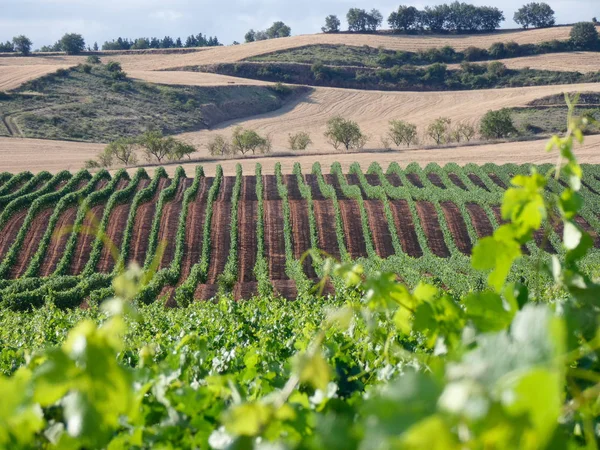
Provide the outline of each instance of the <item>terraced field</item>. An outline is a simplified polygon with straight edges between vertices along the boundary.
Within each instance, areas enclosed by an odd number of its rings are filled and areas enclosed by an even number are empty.
[[[139,299],[151,302],[158,298],[170,305],[210,299],[218,293],[229,293],[237,299],[273,292],[290,299],[309,293],[314,283],[323,275],[322,263],[326,253],[344,261],[361,259],[368,270],[390,269],[412,286],[425,276],[455,292],[466,292],[483,282],[483,275],[471,269],[468,256],[477,239],[491,234],[502,220],[498,212],[501,198],[513,175],[529,172],[529,166],[507,165],[427,165],[424,169],[413,163],[403,170],[394,162],[385,171],[377,164],[362,168],[356,163],[345,173],[337,162],[325,173],[317,162],[310,171],[302,171],[299,164],[286,176],[277,165],[274,175],[264,174],[259,164],[253,173],[243,173],[239,165],[235,176],[225,176],[219,166],[214,176],[206,176],[201,166],[190,179],[180,167],[170,179],[161,168],[150,178],[142,168],[131,177],[123,170],[111,177],[105,170],[93,175],[84,170],[77,173],[0,174],[0,297],[5,306],[18,309],[38,305],[51,298],[60,306],[72,307],[109,296],[111,278],[131,262],[149,269],[155,261],[158,271]],[[586,165],[583,189],[585,207],[577,222],[594,237],[597,250],[600,246],[600,165]],[[534,243],[527,246],[522,269],[540,257],[562,252],[560,230],[549,230],[548,235],[538,234]],[[547,189],[559,192],[564,181],[552,181]],[[326,293],[340,288],[339,280],[333,279]],[[600,254],[596,249],[589,258],[595,262]],[[310,258],[302,259],[311,248],[314,252]]]

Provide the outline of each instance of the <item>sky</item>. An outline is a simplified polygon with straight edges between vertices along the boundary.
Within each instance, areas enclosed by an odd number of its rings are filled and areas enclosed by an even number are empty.
[[[266,0],[47,0],[0,0],[0,40],[5,41],[21,33],[32,39],[34,49],[54,43],[66,32],[81,33],[89,45],[121,37],[136,38],[168,35],[176,38],[201,33],[211,36],[217,36],[222,43],[230,44],[235,40],[243,42],[244,34],[250,29],[266,29],[273,21],[281,20],[292,27],[292,35],[318,33],[328,14],[337,14],[345,28],[345,14],[349,8],[379,9],[385,18],[399,5],[398,1],[377,0],[373,2],[350,0],[304,0],[298,1]],[[557,23],[573,23],[579,21],[588,21],[595,16],[600,17],[600,0],[553,0],[548,2],[556,12]],[[502,10],[507,19],[502,25],[503,29],[516,27],[512,19],[515,10],[530,0],[471,0],[472,4],[496,6]],[[445,2],[442,0],[425,0],[413,1],[405,0],[401,3],[419,8]]]

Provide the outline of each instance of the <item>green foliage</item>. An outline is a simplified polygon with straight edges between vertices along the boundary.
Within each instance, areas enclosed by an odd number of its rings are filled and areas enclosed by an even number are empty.
[[[350,8],[346,16],[349,31],[362,32],[368,32],[366,31],[374,32],[382,25],[383,17],[377,9],[373,9],[369,12],[363,9],[355,8]]]
[[[443,117],[440,117],[430,124],[427,129],[427,135],[438,145],[448,142],[449,135],[451,124],[451,119]]]
[[[222,135],[217,135],[208,143],[208,149],[211,156],[226,156],[232,153],[232,150],[229,143],[225,139]]]
[[[391,140],[398,146],[405,144],[408,148],[413,143],[417,143],[417,129],[416,125],[402,121],[398,120],[393,120],[389,122],[390,129],[388,134]]]
[[[90,64],[94,65],[101,64],[101,59],[96,55],[91,55],[86,58],[87,63]]]
[[[570,42],[577,48],[585,50],[596,50],[598,47],[599,39],[599,35],[595,24],[591,22],[580,22],[573,25],[570,34]]]
[[[60,43],[61,50],[65,52],[69,55],[76,55],[82,53],[85,49],[85,42],[83,36],[79,34],[73,33],[67,33],[61,38]]]
[[[272,148],[271,142],[269,137],[261,137],[256,131],[238,126],[234,129],[231,140],[231,148],[234,154],[239,153],[245,155],[250,152],[254,155],[257,151],[262,154],[270,153]]]
[[[339,18],[335,15],[328,15],[325,19],[325,24],[321,29],[323,33],[336,33],[340,31],[341,22],[340,22]]]
[[[530,27],[530,26],[538,28],[550,27],[555,24],[554,10],[547,4],[542,2],[542,3],[533,2],[525,5],[516,12],[515,12],[513,20],[518,24],[522,25],[522,27],[526,29]]]
[[[516,135],[517,131],[514,126],[510,111],[511,110],[505,109],[495,111],[488,111],[481,120],[480,127],[480,133],[483,138],[488,139],[496,139],[507,138]]]
[[[312,141],[309,133],[305,132],[299,132],[295,134],[290,134],[288,138],[289,145],[291,150],[304,150],[308,148],[308,146],[312,145]]]
[[[362,133],[358,124],[354,121],[345,119],[340,116],[335,116],[328,120],[325,135],[331,145],[337,150],[342,146],[347,150],[354,149],[362,149],[368,140],[368,137]]]
[[[27,37],[23,35],[13,37],[12,44],[15,52],[21,53],[24,57],[25,56],[29,55],[31,51],[32,41]]]

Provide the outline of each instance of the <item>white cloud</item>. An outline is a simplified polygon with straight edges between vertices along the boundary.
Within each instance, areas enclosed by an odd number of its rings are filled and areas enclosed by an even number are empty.
[[[177,11],[173,10],[161,10],[151,13],[149,16],[150,18],[167,21],[176,21],[182,18],[183,14]]]

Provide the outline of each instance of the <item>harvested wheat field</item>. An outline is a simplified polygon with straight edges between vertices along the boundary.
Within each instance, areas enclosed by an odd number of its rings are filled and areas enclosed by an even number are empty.
[[[262,81],[209,73],[174,71],[143,71],[135,70],[128,73],[131,78],[152,83],[172,85],[197,86],[251,85],[269,85],[274,83]]]
[[[49,73],[54,72],[59,69],[65,69],[71,67],[70,65],[60,64],[54,64],[50,65],[8,65],[6,66],[0,65],[0,91],[8,91],[17,88],[26,82],[43,76]]]
[[[506,65],[510,69],[517,70],[527,68],[539,70],[576,72],[584,73],[600,71],[600,53],[596,52],[567,52],[565,53],[555,53],[515,58],[500,59],[499,61]],[[449,64],[448,69],[456,69],[460,68],[460,64]],[[486,62],[476,63],[477,64],[483,64]]]

